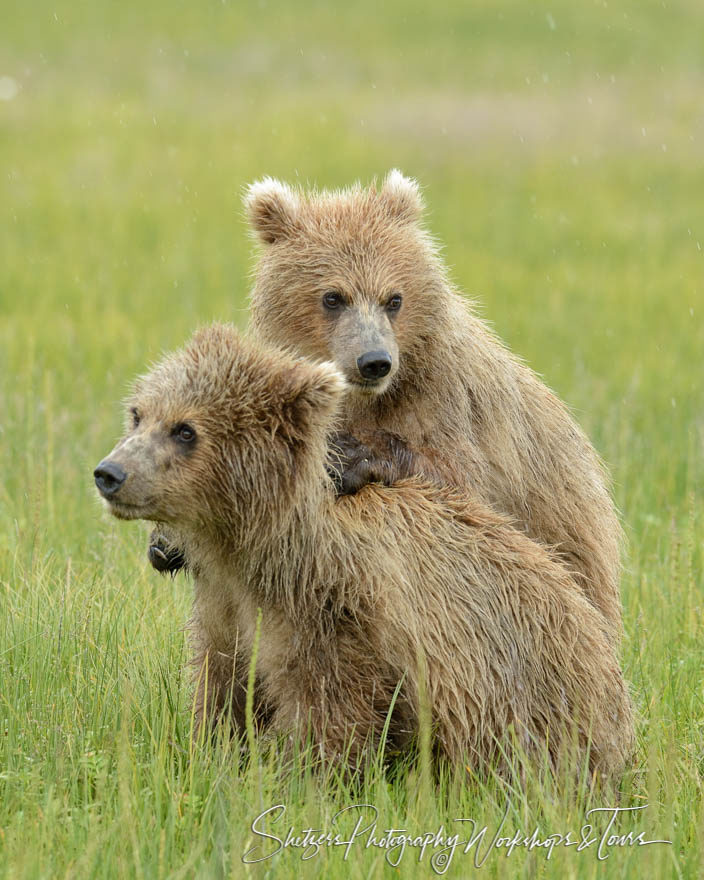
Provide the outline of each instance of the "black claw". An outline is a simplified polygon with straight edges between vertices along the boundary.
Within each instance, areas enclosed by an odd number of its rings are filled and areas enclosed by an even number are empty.
[[[167,548],[165,553],[162,545],[156,544],[150,544],[148,552],[149,560],[152,566],[161,573],[169,573],[174,575],[185,566],[185,558],[183,552],[176,548]]]
[[[354,494],[367,483],[376,481],[370,461],[373,457],[372,451],[351,434],[339,433],[332,438],[327,469],[338,495],[349,495]]]
[[[327,472],[335,488],[336,494],[343,494],[343,476],[341,472],[340,466],[336,466],[330,463],[327,463],[326,468]]]
[[[152,545],[149,547],[148,554],[149,560],[152,566],[159,571],[164,571],[168,570],[168,560],[166,555],[157,545]]]

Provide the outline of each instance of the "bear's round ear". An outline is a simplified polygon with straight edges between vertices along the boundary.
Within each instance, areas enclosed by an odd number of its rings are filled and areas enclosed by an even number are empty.
[[[405,176],[397,169],[392,169],[386,177],[379,194],[380,199],[391,216],[403,222],[417,222],[421,217],[423,210],[423,202],[418,183],[413,179]]]
[[[295,227],[300,207],[300,199],[288,185],[269,177],[253,183],[248,187],[244,199],[244,203],[249,221],[253,229],[264,243],[271,244],[283,238],[290,236]]]
[[[325,362],[315,365],[311,383],[311,391],[321,408],[331,407],[335,405],[344,393],[348,390],[349,386],[343,374],[337,367],[334,362]]]
[[[286,378],[280,384],[286,397],[319,411],[326,412],[334,408],[348,387],[346,380],[333,362],[312,363],[303,358],[299,358],[293,366],[287,365]]]
[[[327,432],[342,397],[348,386],[343,376],[332,363],[316,364],[300,359],[293,363],[286,362],[284,372],[279,374],[275,386],[280,405],[275,411],[269,406],[268,412],[274,413],[277,421],[277,431],[291,442],[299,442],[301,437],[310,439],[317,431]]]

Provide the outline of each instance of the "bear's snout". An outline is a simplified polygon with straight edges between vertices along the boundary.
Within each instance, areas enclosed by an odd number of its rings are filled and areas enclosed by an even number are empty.
[[[390,372],[392,364],[392,359],[390,354],[384,350],[368,351],[357,359],[357,366],[362,377],[367,380],[377,380],[383,378]]]
[[[108,460],[102,460],[94,471],[94,477],[96,485],[101,495],[107,499],[112,498],[119,490],[127,477],[126,472],[117,464]]]

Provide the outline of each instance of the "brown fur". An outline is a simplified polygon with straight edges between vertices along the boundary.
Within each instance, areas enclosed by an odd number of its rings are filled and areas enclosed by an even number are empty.
[[[116,516],[166,522],[180,538],[194,569],[195,597],[191,628],[197,674],[199,716],[213,720],[230,706],[235,724],[243,725],[246,672],[253,647],[257,609],[263,610],[255,702],[261,727],[303,738],[309,729],[324,758],[339,761],[350,742],[349,762],[354,768],[379,741],[396,686],[402,684],[389,732],[390,744],[400,748],[418,729],[420,693],[427,693],[436,746],[451,759],[480,767],[507,746],[511,729],[528,753],[543,749],[556,760],[575,739],[581,761],[591,741],[590,768],[608,774],[620,771],[633,743],[630,699],[600,617],[552,555],[474,497],[412,477],[389,487],[370,485],[355,495],[337,498],[325,467],[328,439],[345,387],[333,365],[316,365],[241,339],[232,328],[217,325],[199,332],[186,349],[166,359],[139,383],[131,403],[140,418],[106,460],[123,468],[127,478],[108,506]],[[177,438],[182,422],[194,428],[198,437],[185,446]]]
[[[270,179],[251,185],[246,201],[250,223],[264,246],[257,266],[252,301],[252,328],[262,340],[319,360],[333,360],[349,381],[354,382],[355,357],[366,334],[395,354],[392,375],[376,391],[352,385],[344,405],[340,427],[371,448],[360,456],[370,478],[388,482],[418,473],[440,484],[468,490],[490,508],[510,516],[530,537],[557,548],[583,592],[603,616],[610,638],[617,645],[621,632],[619,581],[621,532],[603,468],[590,443],[562,404],[534,373],[513,356],[453,288],[433,242],[419,224],[423,204],[416,183],[393,171],[378,192],[374,188],[306,194]],[[334,320],[321,304],[324,293],[339,290],[349,307]],[[393,291],[403,294],[403,305],[396,316],[383,311]],[[379,458],[373,467],[366,462],[373,454]]]

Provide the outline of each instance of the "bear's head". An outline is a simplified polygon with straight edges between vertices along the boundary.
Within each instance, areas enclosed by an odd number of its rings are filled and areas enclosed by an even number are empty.
[[[417,183],[395,170],[388,174],[380,188],[358,186],[343,191],[305,193],[268,177],[249,186],[245,201],[249,221],[262,246],[252,298],[252,325],[259,336],[274,344],[291,347],[306,356],[323,361],[333,361],[349,383],[350,392],[366,396],[380,395],[407,378],[414,381],[428,359],[427,345],[437,332],[446,300],[437,294],[447,281],[433,242],[420,225],[423,204]]]
[[[345,382],[332,364],[313,364],[261,346],[242,338],[231,326],[215,325],[198,331],[186,348],[169,356],[138,381],[128,402],[126,434],[94,470],[95,483],[111,514],[123,519],[143,519],[177,525],[182,532],[207,529],[240,536],[244,527],[254,528],[290,503],[306,479],[324,482],[327,433]]]

